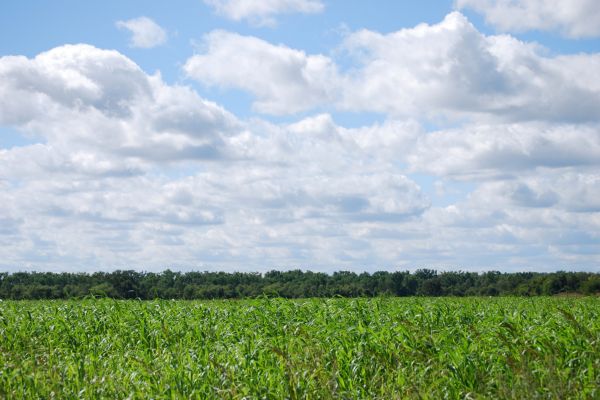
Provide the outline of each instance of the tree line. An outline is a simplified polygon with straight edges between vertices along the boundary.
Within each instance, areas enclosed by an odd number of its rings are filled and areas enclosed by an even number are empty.
[[[600,294],[600,273],[572,272],[536,273],[532,272],[504,273],[495,271],[482,273],[466,272],[440,272],[429,269],[420,269],[412,273],[407,271],[363,273],[341,271],[330,274],[300,270],[267,272],[263,274],[238,272],[176,272],[168,270],[159,273],[122,270],[111,272],[77,273],[29,272],[0,273],[0,299],[66,299],[90,296],[123,299],[228,299],[268,296],[291,298],[322,297],[423,296],[491,296],[508,295],[527,296],[569,294]]]

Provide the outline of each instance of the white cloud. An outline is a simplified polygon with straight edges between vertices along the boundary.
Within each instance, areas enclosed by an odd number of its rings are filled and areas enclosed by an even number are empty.
[[[595,37],[600,35],[600,3],[595,0],[455,0],[456,8],[470,8],[484,15],[486,22],[503,31],[521,32],[528,30],[557,30],[566,36],[574,38],[585,37]]]
[[[0,114],[0,122],[38,139],[40,143],[0,150],[0,203],[12,205],[3,209],[0,219],[5,222],[0,241],[11,243],[1,265],[44,268],[88,266],[101,267],[136,264],[148,268],[162,268],[172,262],[174,250],[181,265],[213,264],[257,268],[267,259],[280,265],[322,259],[324,265],[337,259],[364,260],[377,252],[365,242],[355,238],[354,230],[361,226],[408,222],[419,217],[431,204],[415,183],[395,168],[366,153],[384,143],[391,147],[385,158],[413,143],[420,129],[416,123],[389,123],[362,129],[346,129],[336,125],[330,115],[318,115],[285,126],[259,121],[244,123],[213,103],[203,100],[190,88],[166,85],[158,75],[148,75],[124,55],[83,45],[57,47],[34,58],[0,57]]]
[[[600,213],[600,174],[593,172],[564,172],[558,173],[554,172],[525,177],[516,181],[500,182],[495,185],[496,197],[506,197],[517,206],[538,208],[542,207],[576,213]]]
[[[504,270],[524,270],[550,271],[558,269],[591,268],[600,261],[597,246],[599,240],[600,214],[597,209],[598,203],[593,197],[597,182],[598,174],[566,173],[556,171],[545,175],[536,174],[513,180],[483,182],[465,199],[445,207],[432,207],[423,216],[413,234],[416,239],[406,243],[410,253],[417,255],[428,265],[477,266],[488,270],[495,265]],[[578,197],[585,193],[584,205],[573,203],[574,197]]]
[[[186,62],[184,69],[189,76],[208,85],[215,85],[240,88],[252,93],[258,98],[253,107],[260,112],[274,114],[292,113],[308,109],[331,99],[337,83],[337,74],[336,67],[329,58],[321,55],[306,55],[303,51],[294,50],[282,45],[276,46],[257,38],[244,36],[223,31],[214,31],[205,37],[207,52],[203,54],[193,56]]]
[[[166,85],[158,75],[149,76],[130,60],[117,52],[98,49],[87,45],[67,45],[50,50],[32,59],[21,57],[0,57],[0,123],[12,125],[43,139],[53,148],[47,152],[49,158],[56,158],[60,154],[70,154],[69,159],[73,161],[73,153],[79,154],[78,162],[64,161],[63,165],[79,165],[86,160],[85,154],[90,154],[94,161],[87,164],[101,166],[100,158],[121,164],[137,160],[141,162],[159,162],[192,159],[211,159],[225,157],[225,142],[240,131],[240,124],[234,116],[215,104],[201,98],[188,87]],[[30,151],[41,151],[38,147]]]
[[[185,65],[187,75],[205,84],[242,89],[256,96],[255,109],[267,114],[283,114],[319,108],[328,108],[361,112],[368,111],[391,115],[397,118],[423,118],[435,120],[537,121],[583,122],[599,120],[600,86],[597,72],[600,68],[600,54],[586,54],[563,56],[549,56],[538,45],[522,42],[510,36],[484,36],[461,13],[453,12],[438,24],[420,26],[387,34],[364,30],[349,34],[341,47],[352,56],[357,65],[343,73],[332,58],[324,55],[310,55],[281,45],[277,46],[256,38],[216,30],[206,37],[206,51],[189,59]]]
[[[353,74],[351,82],[345,89],[343,106],[355,110],[371,110],[403,116],[448,117],[457,118],[519,120],[565,120],[570,121],[597,120],[600,103],[600,88],[593,72],[574,78],[578,71],[598,71],[600,64],[600,55],[548,57],[535,45],[521,42],[509,36],[484,36],[463,15],[454,12],[437,25],[421,25],[385,35],[365,30],[351,34],[346,38],[345,46],[364,65]]]
[[[150,75],[122,54],[85,45],[61,46],[33,57],[0,57],[0,124],[26,134],[37,143],[0,150],[0,248],[1,268],[65,269],[133,267],[148,269],[175,267],[263,270],[279,267],[299,267],[329,270],[419,266],[481,269],[559,268],[566,266],[585,268],[598,264],[600,128],[591,111],[595,91],[600,90],[593,55],[546,57],[533,46],[505,37],[484,37],[456,14],[442,23],[386,35],[366,31],[349,36],[347,44],[363,62],[362,67],[342,74],[327,56],[315,56],[255,39],[221,32],[213,33],[216,47],[186,66],[211,82],[226,85],[231,75],[236,85],[257,94],[259,105],[270,112],[319,108],[332,101],[339,107],[390,111],[385,122],[357,128],[340,127],[329,113],[311,115],[292,123],[273,123],[258,119],[243,121],[186,86],[166,84],[158,74]],[[381,76],[398,89],[414,87],[440,94],[455,92],[460,108],[449,100],[414,92],[414,105],[405,107],[389,93],[373,94],[349,103],[350,86],[375,84],[377,64],[382,64]],[[587,122],[576,122],[562,109],[557,117],[528,103],[541,98],[531,87],[562,95],[580,87],[577,106]],[[473,73],[487,76],[480,64],[489,58],[492,67],[510,83],[480,97],[482,79],[453,69],[468,66]],[[454,127],[427,132],[418,119],[430,115],[472,116],[473,121],[454,121]],[[481,98],[521,99],[522,113],[512,119],[508,109],[482,111]],[[474,65],[434,46],[429,54],[425,43],[445,40],[472,55]],[[234,70],[222,71],[210,61],[234,56],[237,44],[245,46],[235,65],[250,76],[236,76]],[[271,74],[252,75],[256,60],[257,53]],[[415,50],[406,61],[390,52]],[[394,118],[411,110],[416,110],[412,119]],[[422,60],[422,74],[409,64]],[[520,74],[533,81],[511,83]],[[444,81],[462,78],[462,85]],[[550,77],[561,86],[551,89]],[[407,75],[406,82],[393,74]],[[557,101],[551,97],[545,107]]]
[[[116,26],[121,29],[127,29],[132,35],[130,43],[132,47],[145,48],[151,48],[159,46],[166,43],[168,36],[166,31],[150,18],[144,16],[124,21],[117,21]]]
[[[122,265],[122,260],[133,260],[146,268],[161,268],[172,263],[173,250],[177,252],[177,261],[183,265],[214,265],[253,269],[323,260],[316,267],[334,264],[342,259],[350,266],[356,260],[367,262],[378,251],[356,236],[362,226],[406,224],[420,216],[431,204],[416,184],[394,168],[368,156],[355,139],[364,134],[363,130],[349,130],[337,126],[329,116],[323,115],[288,125],[271,125],[255,131],[261,124],[249,126],[253,130],[237,136],[229,144],[233,153],[242,154],[243,158],[197,166],[185,177],[171,177],[162,170],[145,169],[133,175],[92,173],[84,174],[81,165],[74,171],[63,168],[66,159],[86,160],[77,153],[61,154],[43,144],[0,152],[0,176],[10,177],[15,183],[6,185],[0,199],[14,206],[2,217],[12,224],[5,236],[12,236],[11,255],[4,259],[8,266],[12,260],[24,259],[37,261],[37,268],[51,268],[63,262],[75,266],[84,264],[98,267]],[[404,124],[367,128],[372,132],[382,130],[377,137],[403,137]],[[406,124],[407,131],[415,128]]]
[[[520,124],[471,125],[454,129],[438,131],[422,135],[411,150],[408,159],[412,169],[442,176],[452,176],[466,178],[486,179],[510,175],[516,175],[539,168],[553,169],[566,168],[597,168],[600,164],[600,124],[576,125],[527,123]]]
[[[299,13],[318,13],[324,10],[324,6],[321,0],[263,0],[259,1],[251,0],[204,0],[205,3],[213,8],[218,14],[235,21],[248,20],[253,24],[262,25],[273,25],[276,23],[275,16],[280,14]]]

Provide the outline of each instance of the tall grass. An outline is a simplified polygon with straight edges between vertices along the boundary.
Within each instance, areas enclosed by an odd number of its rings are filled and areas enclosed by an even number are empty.
[[[295,399],[514,398],[565,398],[588,399],[600,398],[600,301],[596,298],[568,299],[560,298],[470,298],[464,299],[381,298],[377,299],[326,299],[297,301],[276,299],[232,301],[126,301],[104,300],[22,302],[0,301],[0,398],[122,398],[141,399],[218,398]]]

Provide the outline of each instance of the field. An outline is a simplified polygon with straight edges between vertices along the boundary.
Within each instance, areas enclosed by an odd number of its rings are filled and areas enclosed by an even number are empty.
[[[589,399],[600,398],[600,300],[596,298],[401,298],[285,300],[267,299],[220,301],[129,301],[104,300],[0,302],[0,398],[170,398],[362,399],[445,398],[568,398]]]

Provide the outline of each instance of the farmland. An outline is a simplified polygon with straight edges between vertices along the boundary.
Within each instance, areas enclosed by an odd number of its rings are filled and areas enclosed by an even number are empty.
[[[381,398],[572,398],[587,399],[600,398],[600,301],[597,297],[567,298],[546,297],[528,298],[345,298],[293,300],[263,298],[247,300],[183,301],[154,300],[146,301],[101,299],[0,302],[0,398],[291,398]]]

